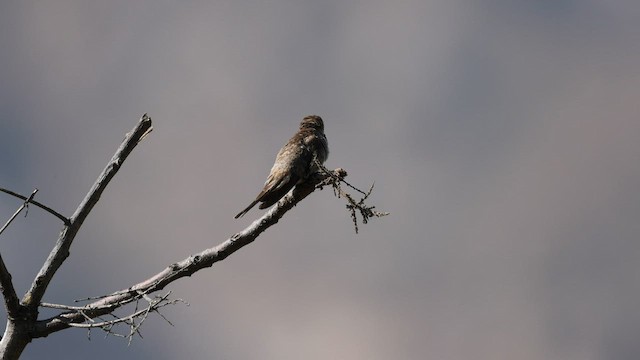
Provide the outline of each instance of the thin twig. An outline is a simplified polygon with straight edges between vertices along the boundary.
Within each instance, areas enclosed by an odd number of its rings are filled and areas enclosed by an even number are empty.
[[[32,196],[28,197],[25,196],[4,188],[0,188],[0,191],[26,201],[27,202],[32,204],[46,211],[55,216],[62,221],[65,225],[70,226],[70,220],[56,211],[45,205],[39,202],[32,199]],[[36,191],[37,193],[37,188]]]
[[[28,207],[29,202],[32,202],[34,195],[40,190],[36,189],[35,189],[29,197],[24,199],[25,200],[22,205],[18,208],[10,218],[4,225],[0,230],[0,234],[2,234],[5,230],[17,216],[21,211]]]
[[[141,310],[139,310],[125,317],[119,318],[112,320],[100,322],[89,323],[71,323],[67,324],[71,327],[84,328],[95,328],[109,326],[129,321],[133,319],[151,311],[156,307],[163,307],[177,302],[177,300],[170,300],[166,302],[161,302],[166,300],[170,293],[169,293],[156,300],[148,306]]]
[[[128,346],[132,341],[135,334],[143,338],[140,328],[148,318],[150,313],[155,312],[164,320],[172,326],[174,325],[164,315],[160,313],[159,309],[163,307],[175,304],[179,302],[186,303],[181,299],[169,299],[171,292],[153,299],[144,293],[139,294],[140,298],[135,303],[135,308],[133,312],[125,317],[119,317],[112,313],[105,314],[113,318],[113,320],[106,320],[99,316],[92,318],[85,314],[95,309],[84,306],[82,310],[77,310],[85,318],[83,323],[69,323],[69,327],[82,328],[87,328],[87,336],[90,340],[92,329],[99,328],[105,332],[105,336],[111,335],[128,339]],[[116,326],[121,324],[128,326],[129,330],[127,334],[121,334],[116,331]],[[48,307],[76,309],[78,307],[72,307],[64,305],[52,304],[45,303]],[[148,305],[139,310],[139,302],[143,299],[147,301]],[[95,318],[102,320],[96,323]]]
[[[320,171],[328,176],[336,182],[339,183],[341,182],[345,184],[349,187],[358,192],[364,195],[367,193],[354,186],[345,180],[346,172],[341,168],[342,172],[330,171],[321,163],[316,159],[315,162],[316,166],[320,169]]]
[[[381,217],[389,215],[389,212],[382,212],[375,210],[375,206],[367,206],[365,202],[372,192],[374,187],[373,183],[367,192],[362,191],[345,180],[346,172],[334,171],[330,171],[319,162],[316,159],[316,165],[320,170],[320,171],[328,176],[327,180],[319,184],[319,186],[331,185],[334,191],[334,194],[339,198],[345,198],[347,201],[346,207],[350,214],[356,234],[359,232],[358,221],[356,210],[361,214],[363,224],[367,224],[370,217]],[[343,190],[340,184],[343,183],[354,190],[364,195],[359,201],[355,201],[352,195]]]

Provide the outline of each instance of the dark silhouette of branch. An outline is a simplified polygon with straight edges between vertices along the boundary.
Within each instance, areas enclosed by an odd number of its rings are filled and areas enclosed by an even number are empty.
[[[47,206],[42,204],[32,199],[34,194],[29,197],[25,196],[4,188],[0,188],[0,192],[3,192],[26,201],[25,204],[30,203],[46,211],[60,219],[65,225],[70,226],[70,220],[56,211]],[[37,192],[37,189],[34,191]]]

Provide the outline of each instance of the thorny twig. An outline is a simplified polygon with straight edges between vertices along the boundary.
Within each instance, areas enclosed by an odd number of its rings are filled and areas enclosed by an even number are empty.
[[[141,337],[140,328],[151,312],[155,312],[164,320],[171,325],[174,325],[164,315],[159,312],[160,308],[178,303],[183,303],[189,305],[182,299],[170,299],[171,290],[164,295],[152,298],[143,292],[139,292],[138,296],[135,300],[135,307],[132,313],[126,316],[121,317],[116,315],[111,312],[105,315],[113,316],[113,320],[107,320],[100,316],[93,318],[86,314],[98,309],[91,306],[74,306],[46,303],[41,303],[42,307],[64,310],[75,312],[83,316],[87,321],[80,323],[69,323],[69,327],[83,328],[87,328],[87,335],[90,340],[92,329],[98,328],[104,331],[106,336],[112,335],[113,336],[127,338],[129,346],[135,334]],[[115,330],[115,325],[124,325],[129,327],[128,333],[120,333]],[[142,300],[148,302],[143,308],[139,307]],[[98,323],[95,319],[101,320]]]
[[[362,223],[366,225],[371,217],[380,217],[389,215],[389,212],[382,212],[375,210],[375,206],[366,206],[365,201],[370,196],[374,187],[373,183],[366,193],[345,180],[346,172],[342,169],[338,169],[334,171],[329,170],[316,160],[315,162],[318,168],[327,178],[316,186],[320,188],[327,185],[331,185],[335,195],[339,198],[344,197],[347,201],[346,207],[350,214],[354,225],[355,233],[359,232],[356,209],[359,212],[362,218]],[[360,200],[356,201],[351,194],[342,189],[341,183],[343,183],[352,189],[364,195]]]

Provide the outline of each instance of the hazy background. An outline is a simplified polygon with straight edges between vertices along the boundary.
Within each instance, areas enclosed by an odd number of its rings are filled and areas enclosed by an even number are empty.
[[[347,168],[351,182],[365,188],[376,182],[371,202],[392,215],[363,226],[356,236],[342,201],[327,190],[313,194],[253,243],[221,263],[172,285],[170,290],[191,304],[164,310],[174,327],[153,316],[130,347],[121,339],[70,329],[33,342],[23,354],[23,359],[520,359],[640,359],[640,119],[640,5],[637,1],[569,0],[537,1],[476,0],[388,1],[148,1],[4,1],[0,7],[0,186],[26,194],[39,187],[36,199],[70,216],[127,133],[145,111],[154,119],[154,131],[124,164],[74,242],[71,255],[53,281],[44,301],[63,303],[124,288],[199,250],[218,244],[262,214],[255,209],[239,221],[232,218],[258,193],[279,148],[295,131],[302,116],[317,113],[324,118],[331,151],[327,166]],[[56,240],[61,223],[33,206],[27,218],[21,216],[0,238],[0,249],[21,295],[26,290]],[[16,198],[0,195],[0,218],[7,219],[20,204]]]

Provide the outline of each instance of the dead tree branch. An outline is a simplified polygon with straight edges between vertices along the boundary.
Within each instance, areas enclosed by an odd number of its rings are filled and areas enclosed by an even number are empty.
[[[218,245],[202,251],[170,265],[158,273],[126,289],[107,295],[83,299],[91,302],[83,306],[71,306],[41,302],[54,275],[68,256],[70,247],[81,226],[124,161],[141,140],[152,130],[151,119],[145,114],[125,139],[72,216],[68,219],[55,211],[33,200],[34,193],[28,198],[8,190],[0,189],[1,191],[25,200],[22,206],[8,223],[24,208],[31,203],[49,212],[62,220],[65,224],[53,249],[21,301],[17,297],[11,281],[11,277],[0,256],[0,284],[9,316],[4,335],[0,341],[0,358],[5,359],[17,359],[26,345],[35,338],[45,337],[52,333],[72,327],[91,329],[98,328],[110,335],[126,337],[131,341],[134,335],[140,335],[140,327],[151,313],[156,313],[171,324],[158,310],[162,307],[185,301],[178,299],[169,299],[170,292],[165,295],[151,298],[150,294],[161,290],[178,279],[189,276],[224,259],[255,240],[264,231],[278,222],[283,215],[315,190],[331,185],[338,197],[345,197],[348,201],[347,207],[351,212],[357,232],[356,209],[360,212],[365,224],[370,216],[383,216],[387,214],[375,211],[373,206],[366,206],[364,202],[370,194],[373,187],[366,193],[345,182],[346,172],[341,168],[331,171],[320,165],[321,171],[299,184],[261,217],[244,229]],[[63,312],[50,318],[38,320],[38,307],[58,309]],[[363,198],[357,201],[340,187],[341,182],[363,194]],[[130,304],[136,308],[124,316],[118,316],[114,312]],[[129,326],[129,334],[123,335],[113,330],[116,325]],[[114,318],[108,320],[102,317]]]
[[[145,114],[131,132],[127,134],[123,142],[73,215],[68,219],[50,208],[32,200],[33,195],[28,198],[8,190],[0,189],[1,191],[25,200],[23,208],[32,203],[59,218],[64,222],[64,226],[54,247],[32,284],[30,288],[19,303],[11,282],[11,276],[4,263],[0,264],[0,282],[8,314],[8,319],[4,334],[0,342],[0,358],[5,359],[17,359],[27,345],[34,337],[34,326],[37,320],[39,306],[49,284],[55,274],[64,261],[69,255],[69,249],[79,229],[110,181],[117,172],[124,161],[140,141],[152,130],[151,119]]]
[[[127,134],[123,142],[98,178],[89,192],[80,204],[69,220],[70,224],[65,226],[60,235],[56,244],[35,279],[30,288],[22,299],[22,303],[27,307],[34,309],[39,305],[46,290],[51,280],[56,272],[68,256],[70,247],[78,231],[86,218],[97,202],[110,181],[118,171],[125,160],[142,139],[152,130],[151,119],[145,114],[131,132]]]
[[[242,231],[237,233],[222,243],[170,265],[159,273],[145,280],[126,289],[101,297],[86,306],[70,308],[65,312],[51,318],[37,321],[34,331],[34,337],[42,337],[86,321],[87,317],[94,318],[111,313],[116,309],[140,298],[141,294],[147,294],[161,290],[171,283],[183,277],[189,276],[202,269],[210,267],[217,262],[223,260],[241,248],[251,243],[263,232],[272,225],[276,224],[283,215],[315,190],[321,188],[323,180],[327,179],[327,174],[319,174],[305,183],[299,185],[282,199],[272,208]],[[335,175],[346,175],[343,169],[337,169],[331,172]]]

